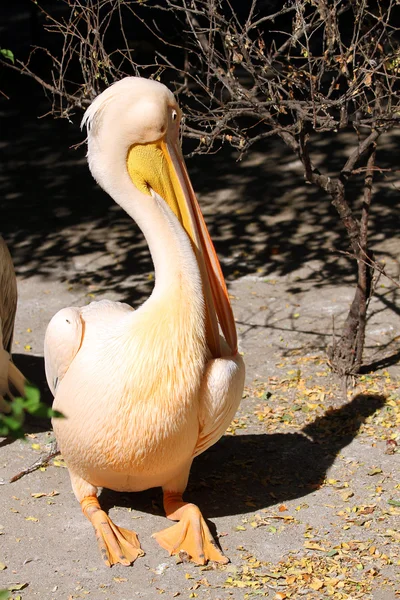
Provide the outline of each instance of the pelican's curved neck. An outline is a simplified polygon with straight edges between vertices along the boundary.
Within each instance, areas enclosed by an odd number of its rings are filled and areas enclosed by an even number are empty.
[[[108,140],[106,144],[89,136],[88,143],[88,158],[91,172],[100,185],[132,218],[143,232],[149,247],[155,270],[155,285],[151,298],[157,298],[165,294],[170,298],[172,289],[180,290],[185,302],[189,302],[195,298],[202,299],[202,284],[198,265],[188,236],[171,210],[163,199],[154,193],[151,197],[139,191],[134,185],[127,170],[126,159],[128,149],[117,143],[113,143]],[[193,303],[198,306],[198,301]]]

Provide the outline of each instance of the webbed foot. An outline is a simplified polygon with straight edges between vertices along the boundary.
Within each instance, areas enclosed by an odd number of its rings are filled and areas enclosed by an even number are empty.
[[[139,557],[144,555],[135,532],[116,526],[104,511],[100,507],[98,500],[95,496],[90,496],[84,498],[81,502],[82,511],[91,522],[95,530],[96,537],[103,560],[107,567],[119,563],[125,566],[129,566]]]
[[[178,554],[180,551],[184,551],[194,563],[201,565],[205,564],[210,560],[223,564],[229,563],[229,560],[218,547],[199,509],[196,505],[183,503],[181,495],[168,493],[164,497],[164,504],[166,509],[167,517],[173,520],[179,520],[179,523],[152,535],[158,543],[172,555]]]

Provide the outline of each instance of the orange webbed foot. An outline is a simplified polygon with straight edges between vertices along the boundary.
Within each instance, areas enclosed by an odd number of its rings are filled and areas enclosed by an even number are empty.
[[[109,567],[115,564],[119,563],[125,566],[129,566],[139,557],[144,555],[135,532],[116,526],[108,516],[101,508],[96,497],[91,496],[83,499],[81,503],[83,513],[91,522],[95,530],[96,537],[104,563]]]
[[[184,551],[189,557],[192,562],[201,565],[205,565],[209,560],[224,564],[229,562],[217,545],[198,507],[192,504],[186,504],[180,501],[182,496],[175,496],[178,502],[171,502],[172,493],[169,498],[164,497],[164,501],[168,518],[175,520],[179,519],[179,523],[152,535],[157,542],[172,555],[178,554],[180,551]],[[176,511],[170,510],[172,506],[177,507]]]

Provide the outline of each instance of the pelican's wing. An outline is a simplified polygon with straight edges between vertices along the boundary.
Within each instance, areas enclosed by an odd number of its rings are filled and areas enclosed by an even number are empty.
[[[12,259],[6,244],[0,235],[0,412],[9,412],[10,408],[4,397],[10,400],[14,397],[15,389],[20,395],[24,395],[25,382],[25,378],[16,366],[12,363],[11,356],[11,349],[17,303],[17,282]]]
[[[206,367],[200,393],[199,438],[193,456],[199,455],[220,439],[234,417],[242,396],[245,372],[244,364],[240,355],[236,353],[236,357],[226,357],[210,360]]]
[[[83,331],[83,322],[81,316],[81,308],[71,307],[60,310],[51,320],[47,328],[45,336],[44,347],[45,368],[47,381],[51,392],[55,395],[57,386],[64,376],[77,353],[82,343]]]
[[[8,395],[9,391],[8,382],[8,368],[10,361],[10,356],[8,352],[2,347],[1,324],[1,318],[0,320],[0,413],[6,413],[10,411],[10,408],[4,397]]]
[[[0,317],[2,336],[3,348],[11,353],[11,347],[14,325],[17,303],[17,286],[15,273],[12,259],[6,244],[0,235]]]

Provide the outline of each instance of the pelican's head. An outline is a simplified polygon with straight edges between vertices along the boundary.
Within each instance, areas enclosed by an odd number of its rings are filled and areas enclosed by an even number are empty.
[[[203,218],[186,169],[179,144],[179,131],[181,112],[173,93],[161,83],[137,77],[128,77],[113,84],[95,99],[83,117],[82,126],[86,125],[88,130],[88,160],[93,176],[108,192],[107,186],[119,172],[117,165],[125,164],[131,181],[139,192],[146,195],[158,195],[169,205],[191,240],[201,272],[208,317],[208,342],[214,356],[221,356],[217,318],[233,354],[237,351],[236,329],[224,280],[216,254]]]
[[[100,137],[104,132],[109,135],[112,127],[113,134],[117,130],[122,139],[130,146],[132,143],[143,144],[154,142],[162,138],[166,133],[168,129],[177,130],[180,116],[180,111],[174,96],[168,88],[157,81],[136,77],[126,77],[110,86],[95,99],[85,113],[81,126],[87,126],[89,135]]]

